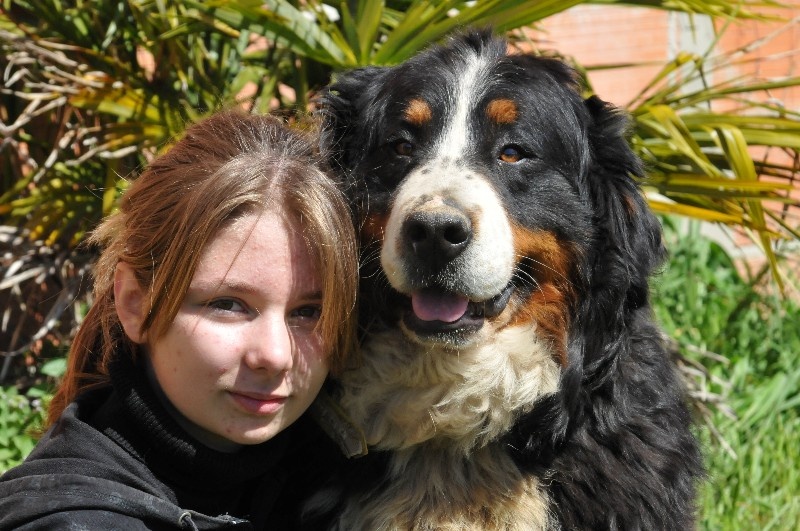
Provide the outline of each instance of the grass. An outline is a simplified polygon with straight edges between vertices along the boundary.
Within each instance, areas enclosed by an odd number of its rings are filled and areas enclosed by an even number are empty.
[[[40,398],[30,394],[20,394],[15,387],[0,387],[0,473],[17,464],[32,450],[35,444],[35,438],[32,432],[42,425],[44,416]]]
[[[0,386],[0,473],[18,464],[28,455],[35,445],[38,433],[41,432],[45,420],[47,404],[52,395],[52,383],[65,372],[66,359],[62,357],[48,360],[40,365],[37,371],[42,378],[38,381],[33,382],[22,393],[14,386]]]
[[[708,476],[699,496],[699,530],[778,530],[795,529],[800,517],[800,360],[800,304],[755,289],[738,274],[735,266],[719,246],[701,237],[696,226],[679,232],[667,218],[665,231],[671,255],[669,264],[653,285],[653,299],[657,315],[667,333],[678,342],[690,365],[694,394],[706,400],[698,402],[698,434],[704,445]],[[35,443],[27,431],[41,422],[41,401],[47,399],[44,389],[34,388],[23,396],[12,388],[0,389],[0,471],[18,463]],[[63,372],[63,360],[52,360],[41,372],[55,377]],[[721,405],[708,401],[709,397],[721,397]]]
[[[723,408],[700,402],[698,411],[703,419],[697,432],[704,444],[708,477],[699,499],[699,529],[718,530],[794,530],[800,520],[800,362],[800,303],[754,288],[739,275],[730,259],[718,245],[701,237],[695,224],[687,231],[679,231],[666,219],[666,234],[671,256],[669,265],[654,284],[653,295],[657,315],[667,333],[683,347],[684,354],[699,369],[693,373],[693,384],[697,395],[724,397]]]

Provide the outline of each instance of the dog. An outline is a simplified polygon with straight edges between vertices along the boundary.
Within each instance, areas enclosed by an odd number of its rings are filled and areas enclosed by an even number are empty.
[[[399,530],[692,529],[695,515],[695,490],[704,470],[681,380],[665,350],[650,307],[649,278],[666,257],[659,223],[649,209],[637,183],[644,167],[628,145],[629,117],[595,96],[583,98],[576,73],[558,59],[509,52],[507,42],[486,30],[470,30],[426,50],[398,66],[355,69],[338,76],[319,98],[324,143],[332,153],[332,165],[348,185],[363,248],[360,307],[363,337],[360,360],[339,377],[337,403],[363,431],[370,453],[349,463],[337,495],[335,528],[345,530]]]

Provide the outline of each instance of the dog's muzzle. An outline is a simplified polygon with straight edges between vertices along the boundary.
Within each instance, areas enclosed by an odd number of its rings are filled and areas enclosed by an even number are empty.
[[[473,266],[468,259],[463,256],[474,239],[473,224],[467,215],[458,208],[440,203],[433,207],[419,208],[407,216],[402,225],[400,237],[404,266],[414,280],[414,288],[409,295],[410,307],[403,320],[410,331],[423,336],[454,332],[467,333],[480,329],[486,319],[499,315],[507,306],[515,287],[509,282],[501,292],[486,300],[471,300],[468,288],[462,281],[463,269]]]

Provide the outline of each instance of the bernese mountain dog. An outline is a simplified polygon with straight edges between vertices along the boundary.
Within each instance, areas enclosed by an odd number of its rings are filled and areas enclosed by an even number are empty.
[[[363,246],[361,313],[363,339],[360,360],[341,374],[338,404],[363,431],[370,453],[349,461],[337,500],[337,530],[399,530],[692,529],[696,484],[703,470],[682,383],[666,351],[649,303],[648,278],[665,257],[659,223],[649,209],[636,181],[644,169],[627,142],[628,116],[594,96],[583,98],[575,72],[558,59],[509,52],[507,42],[488,31],[467,31],[394,67],[366,67],[341,74],[319,99],[324,141],[333,153],[333,164],[348,184]]]

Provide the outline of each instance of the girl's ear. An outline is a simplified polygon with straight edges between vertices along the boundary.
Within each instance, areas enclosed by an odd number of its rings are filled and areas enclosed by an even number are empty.
[[[146,316],[145,300],[143,291],[135,276],[132,268],[124,262],[119,262],[115,270],[114,287],[115,307],[119,320],[128,338],[135,343],[141,344],[146,341],[145,333],[140,330]]]

